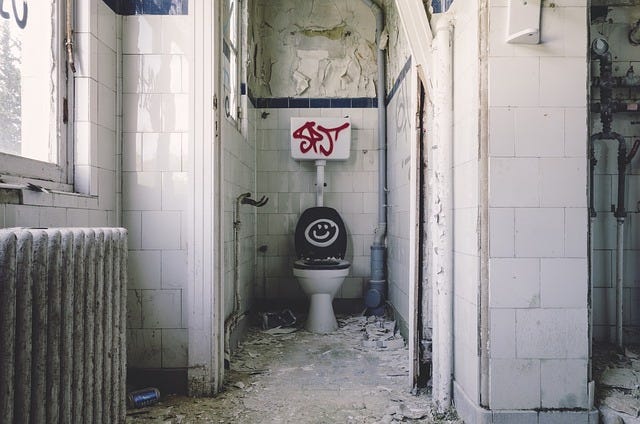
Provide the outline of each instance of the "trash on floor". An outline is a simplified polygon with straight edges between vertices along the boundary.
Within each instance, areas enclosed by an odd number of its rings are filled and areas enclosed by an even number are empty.
[[[133,408],[137,409],[149,406],[159,402],[160,398],[160,393],[158,389],[150,387],[130,392],[127,397],[128,403],[129,408]]]
[[[640,424],[640,349],[636,346],[628,346],[622,354],[613,346],[600,345],[594,348],[594,377],[596,384],[597,405],[601,413],[601,421],[605,424],[615,423],[617,419],[621,419],[625,424]]]
[[[291,327],[295,325],[297,321],[296,317],[290,309],[286,309],[280,312],[270,312],[260,313],[259,315],[261,322],[261,326],[263,330],[267,330],[275,328],[280,328]]]

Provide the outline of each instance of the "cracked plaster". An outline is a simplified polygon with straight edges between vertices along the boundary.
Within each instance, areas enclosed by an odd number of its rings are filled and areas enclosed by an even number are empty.
[[[293,0],[281,0],[275,5],[271,0],[254,0],[251,27],[249,31],[249,55],[252,59],[249,72],[249,86],[256,97],[374,97],[376,93],[376,71],[375,18],[369,8],[360,0],[316,0],[304,2]]]

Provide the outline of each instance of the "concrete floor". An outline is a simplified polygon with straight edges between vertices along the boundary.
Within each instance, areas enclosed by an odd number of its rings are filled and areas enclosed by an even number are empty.
[[[172,423],[387,423],[395,422],[460,423],[453,413],[438,417],[432,411],[429,396],[411,396],[408,361],[408,351],[406,347],[387,348],[369,347],[372,343],[364,343],[366,317],[348,317],[340,320],[340,327],[337,332],[327,335],[314,334],[301,330],[286,334],[268,334],[252,328],[245,342],[231,360],[231,369],[227,374],[224,391],[214,398],[194,399],[179,397],[169,397],[159,404],[144,410],[129,410],[127,423],[167,422]]]

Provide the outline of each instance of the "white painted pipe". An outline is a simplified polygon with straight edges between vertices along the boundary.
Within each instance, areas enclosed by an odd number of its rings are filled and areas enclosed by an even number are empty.
[[[619,349],[622,350],[623,346],[623,271],[624,237],[624,218],[617,218],[617,234],[616,257],[616,310],[617,314],[616,319],[616,342]]]
[[[325,180],[325,176],[324,169],[326,164],[326,160],[315,160],[316,172],[316,206],[321,207],[323,206],[323,197]]]
[[[589,329],[588,333],[589,341],[589,365],[588,372],[589,380],[592,380],[593,370],[593,329],[594,321],[593,317],[594,309],[593,303],[594,295],[594,242],[595,240],[594,233],[595,215],[590,217],[589,235],[590,239],[589,242],[590,250],[589,254],[590,262],[589,295],[588,303],[589,309]],[[590,184],[594,184],[591,181]]]
[[[439,411],[443,412],[451,406],[453,373],[453,233],[452,194],[453,186],[452,163],[453,127],[452,52],[452,24],[449,16],[445,15],[436,23],[434,42],[434,52],[437,58],[434,63],[434,85],[433,89],[434,99],[434,128],[433,141],[434,181],[431,211],[432,218],[430,224],[433,237],[433,260],[432,281],[434,281],[434,317],[433,350],[434,371],[433,380],[433,398]]]

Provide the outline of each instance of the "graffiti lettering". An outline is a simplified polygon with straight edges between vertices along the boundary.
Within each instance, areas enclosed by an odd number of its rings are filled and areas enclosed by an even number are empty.
[[[27,26],[28,10],[28,6],[25,0],[22,1],[23,8],[22,13],[22,17],[19,17],[17,4],[15,2],[19,0],[11,0],[12,4],[12,8],[15,20],[19,28],[23,29]],[[0,17],[6,19],[10,19],[10,13],[4,10],[4,0],[0,0]]]
[[[300,140],[300,150],[303,154],[309,152],[312,148],[315,154],[320,153],[323,155],[328,157],[332,154],[335,142],[338,138],[341,131],[349,127],[350,124],[347,122],[335,128],[326,128],[321,125],[316,126],[316,122],[312,121],[308,121],[293,132],[293,138]],[[326,138],[328,143],[318,144]]]

